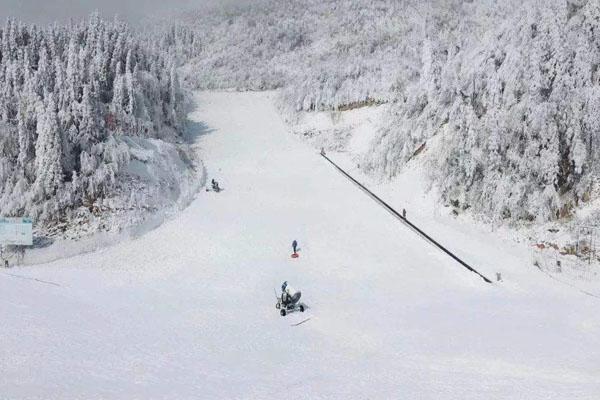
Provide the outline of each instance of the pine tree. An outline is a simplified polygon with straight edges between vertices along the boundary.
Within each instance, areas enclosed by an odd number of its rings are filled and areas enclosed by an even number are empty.
[[[63,173],[61,163],[61,156],[62,156],[59,127],[55,102],[52,95],[48,95],[46,107],[38,111],[37,138],[35,149],[36,184],[38,199],[48,198],[56,194],[63,181]]]

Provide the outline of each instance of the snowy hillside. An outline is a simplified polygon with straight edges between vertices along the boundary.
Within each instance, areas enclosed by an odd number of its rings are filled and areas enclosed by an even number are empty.
[[[28,216],[34,219],[34,246],[0,246],[0,375],[0,400],[69,399],[249,399],[598,400],[600,391],[600,152],[600,3],[596,0],[223,0],[209,1],[185,15],[141,21],[133,29],[116,18],[110,23],[93,14],[88,20],[40,27],[10,19],[0,28],[0,217]],[[142,9],[151,2],[131,1]]]
[[[432,175],[446,202],[458,202],[463,207],[493,218],[508,220],[545,221],[571,217],[578,206],[591,200],[597,173],[598,148],[593,144],[598,138],[600,120],[598,116],[598,79],[596,67],[600,59],[600,43],[594,29],[600,17],[600,5],[595,1],[561,1],[540,4],[526,1],[506,20],[489,29],[480,41],[462,49],[448,50],[454,46],[446,41],[427,43],[423,50],[424,64],[421,79],[396,107],[387,127],[374,147],[371,163],[373,168],[389,175],[397,174],[416,149],[436,135],[444,136],[444,150]]]
[[[501,271],[506,281],[488,285],[403,226],[339,174],[300,139],[291,135],[277,114],[272,95],[259,93],[226,93],[198,94],[198,109],[190,117],[197,122],[197,151],[204,155],[208,174],[221,182],[224,192],[200,192],[188,209],[138,240],[126,240],[106,250],[44,265],[0,271],[0,341],[0,392],[5,399],[136,398],[261,399],[285,396],[292,398],[372,399],[405,398],[434,399],[561,399],[595,400],[600,389],[600,328],[597,299],[541,277],[536,268],[526,266],[520,248],[474,231],[458,232],[451,226],[428,231],[459,251],[486,274]],[[285,279],[302,291],[302,299],[310,308],[304,313],[280,318],[273,292]],[[300,259],[290,259],[292,238],[300,241]],[[302,326],[289,326],[310,317]]]
[[[404,84],[418,73],[419,48],[413,46],[421,32],[414,30],[417,22],[407,15],[405,6],[411,2],[317,0],[280,2],[269,0],[228,7],[212,11],[202,10],[194,15],[184,17],[182,23],[185,28],[180,35],[181,48],[188,48],[189,36],[182,33],[191,30],[202,45],[185,69],[189,73],[183,74],[186,82],[198,88],[232,88],[257,90],[284,88],[285,104],[295,109],[327,109],[368,100],[379,102],[391,100],[393,89]]]
[[[491,224],[542,226],[556,221],[571,232],[556,244],[564,254],[578,247],[575,228],[599,225],[600,213],[596,206],[600,191],[598,163],[599,100],[597,67],[600,63],[600,44],[595,27],[600,19],[600,4],[593,0],[552,0],[543,4],[534,0],[512,2],[442,0],[424,3],[412,1],[301,1],[283,2],[267,0],[185,16],[170,32],[167,47],[177,49],[186,83],[199,88],[228,88],[256,90],[280,88],[278,104],[286,119],[295,120],[306,111],[342,111],[388,104],[361,162],[372,177],[392,179],[402,173],[408,162],[425,149],[439,151],[424,173],[434,186],[440,202]],[[553,240],[542,233],[538,241]]]
[[[66,26],[53,25],[42,28],[9,19],[0,31],[0,216],[29,216],[36,221],[37,237],[79,236],[85,233],[115,230],[140,222],[150,213],[184,200],[198,186],[185,136],[186,98],[180,86],[173,61],[140,40],[121,22],[106,22],[94,14],[88,20]]]
[[[196,86],[257,89],[283,87],[282,106],[300,110],[342,108],[371,103],[393,101],[395,106],[373,149],[370,164],[379,174],[396,175],[417,148],[448,126],[451,133],[446,154],[441,155],[438,175],[434,176],[446,201],[457,201],[475,211],[508,219],[538,219],[543,221],[572,214],[575,206],[589,199],[596,148],[590,144],[590,136],[597,130],[594,107],[595,67],[599,45],[591,28],[599,15],[597,2],[557,0],[543,6],[529,0],[515,8],[511,4],[497,5],[492,2],[435,2],[428,6],[410,2],[293,2],[284,6],[279,2],[268,2],[190,17],[186,21],[207,37],[197,36],[204,44],[199,56],[186,66],[186,79]]]

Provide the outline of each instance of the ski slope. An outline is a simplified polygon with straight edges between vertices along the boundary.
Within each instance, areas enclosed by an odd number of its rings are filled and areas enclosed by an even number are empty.
[[[216,178],[225,190],[219,193],[201,191],[188,208],[150,233],[100,251],[47,264],[0,271],[0,398],[5,399],[320,399],[598,399],[600,391],[600,301],[527,272],[515,274],[518,281],[489,285],[410,231],[339,174],[314,151],[290,133],[280,119],[268,93],[198,93],[197,110],[190,115],[197,149],[207,167],[208,179]],[[275,308],[275,289],[285,280],[302,292],[302,299],[311,309],[282,318]],[[478,236],[462,242],[463,248],[483,259]],[[300,259],[290,259],[292,239],[300,241]],[[506,253],[507,270],[525,270]],[[443,242],[448,230],[429,233]],[[289,326],[308,317],[312,319],[296,327]]]

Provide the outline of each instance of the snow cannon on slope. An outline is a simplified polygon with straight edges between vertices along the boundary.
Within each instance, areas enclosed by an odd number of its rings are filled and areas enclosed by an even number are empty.
[[[307,307],[304,303],[300,303],[299,301],[301,297],[301,292],[294,289],[285,281],[281,287],[281,295],[277,297],[276,309],[280,309],[280,315],[285,316],[290,313],[297,311],[304,312]]]
[[[212,191],[219,193],[222,189],[220,187],[218,182],[214,179],[212,179],[211,182],[211,187]],[[207,187],[206,191],[208,192],[209,190]]]

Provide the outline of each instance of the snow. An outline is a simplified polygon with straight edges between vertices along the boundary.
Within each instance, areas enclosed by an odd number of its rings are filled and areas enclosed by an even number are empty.
[[[135,185],[132,195],[126,195],[127,190],[114,193],[114,197],[97,203],[103,207],[93,214],[87,207],[79,207],[71,221],[55,228],[57,235],[53,238],[45,238],[42,231],[34,235],[41,243],[23,253],[17,251],[5,252],[4,256],[13,265],[28,265],[45,263],[101,249],[131,238],[136,238],[157,227],[190,204],[206,180],[203,165],[195,156],[187,144],[177,145],[162,140],[123,136],[118,141],[125,144],[130,159],[123,171],[125,185]]]
[[[545,277],[527,263],[519,247],[474,229],[456,230],[456,224],[430,223],[419,216],[419,204],[428,204],[423,197],[412,198],[408,216],[488,275],[501,266],[505,282],[488,285],[418,237],[341,176],[298,136],[291,135],[273,104],[274,93],[197,93],[197,109],[190,116],[197,131],[195,148],[207,168],[207,177],[217,179],[225,191],[218,193],[201,191],[189,207],[147,234],[102,250],[46,264],[0,271],[0,370],[0,393],[7,399],[130,398],[262,399],[283,396],[297,398],[542,399],[596,399],[600,388],[600,322],[597,300]],[[274,290],[285,280],[299,290],[310,310],[283,318],[276,312]],[[405,199],[421,183],[406,176]],[[299,240],[300,259],[290,258],[292,239]],[[297,327],[289,326],[308,317],[313,319]]]
[[[328,111],[284,113],[286,121],[294,133],[308,138],[315,148],[324,148],[328,150],[341,150],[356,154],[363,154],[369,150],[372,142],[376,137],[382,118],[390,109],[389,105],[385,104],[380,106],[363,107],[346,111]]]
[[[281,89],[279,106],[290,111],[339,110],[367,104],[388,103],[391,108],[366,161],[383,176],[397,176],[420,145],[446,130],[448,138],[430,173],[445,202],[457,202],[481,218],[491,218],[517,224],[531,222],[539,224],[572,218],[580,204],[597,198],[593,182],[599,174],[597,135],[600,130],[600,90],[596,71],[600,61],[600,43],[594,30],[600,17],[599,1],[534,0],[474,1],[355,0],[344,2],[337,0],[266,0],[256,4],[240,4],[218,9],[200,9],[168,24],[159,43],[185,65],[181,72],[186,84],[198,88],[235,88],[241,90]],[[599,225],[600,212],[596,212],[584,224]],[[346,131],[340,130],[338,139],[347,139]],[[561,250],[573,245],[573,238]]]
[[[372,145],[381,129],[385,129],[385,118],[390,105],[382,105],[341,112],[302,112],[286,116],[286,121],[294,133],[304,138],[317,150],[324,147],[334,160],[399,211],[406,208],[409,218],[428,232],[440,232],[443,242],[467,259],[477,259],[477,265],[491,278],[497,273],[514,276],[521,274],[524,266],[532,267],[536,264],[547,274],[568,286],[600,297],[600,266],[596,261],[588,265],[587,258],[561,254],[556,248],[563,249],[574,243],[577,228],[581,226],[593,226],[589,221],[597,211],[598,205],[593,201],[578,208],[575,216],[569,221],[509,225],[498,219],[481,220],[481,216],[453,207],[445,207],[441,204],[439,190],[433,183],[431,176],[435,171],[438,160],[442,157],[451,133],[447,128],[428,140],[420,153],[412,158],[396,176],[386,179],[373,170],[368,160],[372,157]],[[475,230],[482,243],[475,253],[462,247],[464,242],[470,240]],[[512,262],[507,262],[505,254],[511,254]],[[562,262],[561,270],[557,270],[557,261]],[[544,244],[545,249],[538,249],[537,244]]]

